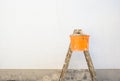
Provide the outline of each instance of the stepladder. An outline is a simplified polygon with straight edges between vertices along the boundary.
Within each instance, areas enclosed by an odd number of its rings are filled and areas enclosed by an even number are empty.
[[[63,67],[60,75],[59,81],[64,81],[65,79],[65,75],[67,71],[70,61],[71,57],[73,53],[74,50],[75,52],[77,48],[77,52],[78,50],[82,51],[85,57],[87,64],[90,75],[92,81],[97,81],[96,77],[96,73],[93,65],[92,60],[90,56],[90,54],[88,48],[88,47],[85,42],[89,42],[85,40],[86,38],[83,34],[81,29],[75,29],[73,33],[73,36],[80,36],[76,38],[72,41],[70,43],[67,53]]]

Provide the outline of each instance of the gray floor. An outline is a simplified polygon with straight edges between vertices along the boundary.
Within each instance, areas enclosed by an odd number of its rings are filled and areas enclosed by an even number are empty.
[[[0,69],[0,81],[58,81],[61,70],[53,69],[15,69],[11,70],[5,69]],[[96,72],[98,81],[120,81],[120,69],[97,69]],[[88,70],[68,70],[68,72],[67,72],[65,77],[65,81],[91,81],[90,75]]]

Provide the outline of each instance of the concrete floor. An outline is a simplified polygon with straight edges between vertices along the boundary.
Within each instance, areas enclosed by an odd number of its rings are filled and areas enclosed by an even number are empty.
[[[58,81],[59,79],[59,77],[61,70],[57,69],[11,69],[13,70],[5,69],[0,69],[0,81]],[[98,81],[120,81],[120,69],[97,69],[96,72]],[[68,70],[68,71],[65,77],[65,81],[91,81],[91,80],[90,76],[89,71],[84,69],[85,70]]]

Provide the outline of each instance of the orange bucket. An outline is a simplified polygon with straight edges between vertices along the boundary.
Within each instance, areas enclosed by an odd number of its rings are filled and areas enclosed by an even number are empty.
[[[71,35],[70,37],[71,41],[71,45],[70,46],[72,51],[83,51],[88,50],[89,44],[89,35]]]

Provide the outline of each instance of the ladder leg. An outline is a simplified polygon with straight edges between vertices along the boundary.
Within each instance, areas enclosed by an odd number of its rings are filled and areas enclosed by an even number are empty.
[[[64,65],[63,66],[62,71],[60,76],[59,81],[63,81],[64,79],[65,74],[68,68],[70,60],[72,53],[71,48],[70,50],[70,45],[66,56]]]
[[[84,54],[87,62],[88,68],[89,69],[92,81],[97,81],[96,76],[96,72],[95,72],[93,64],[90,56],[89,51],[84,51]]]

